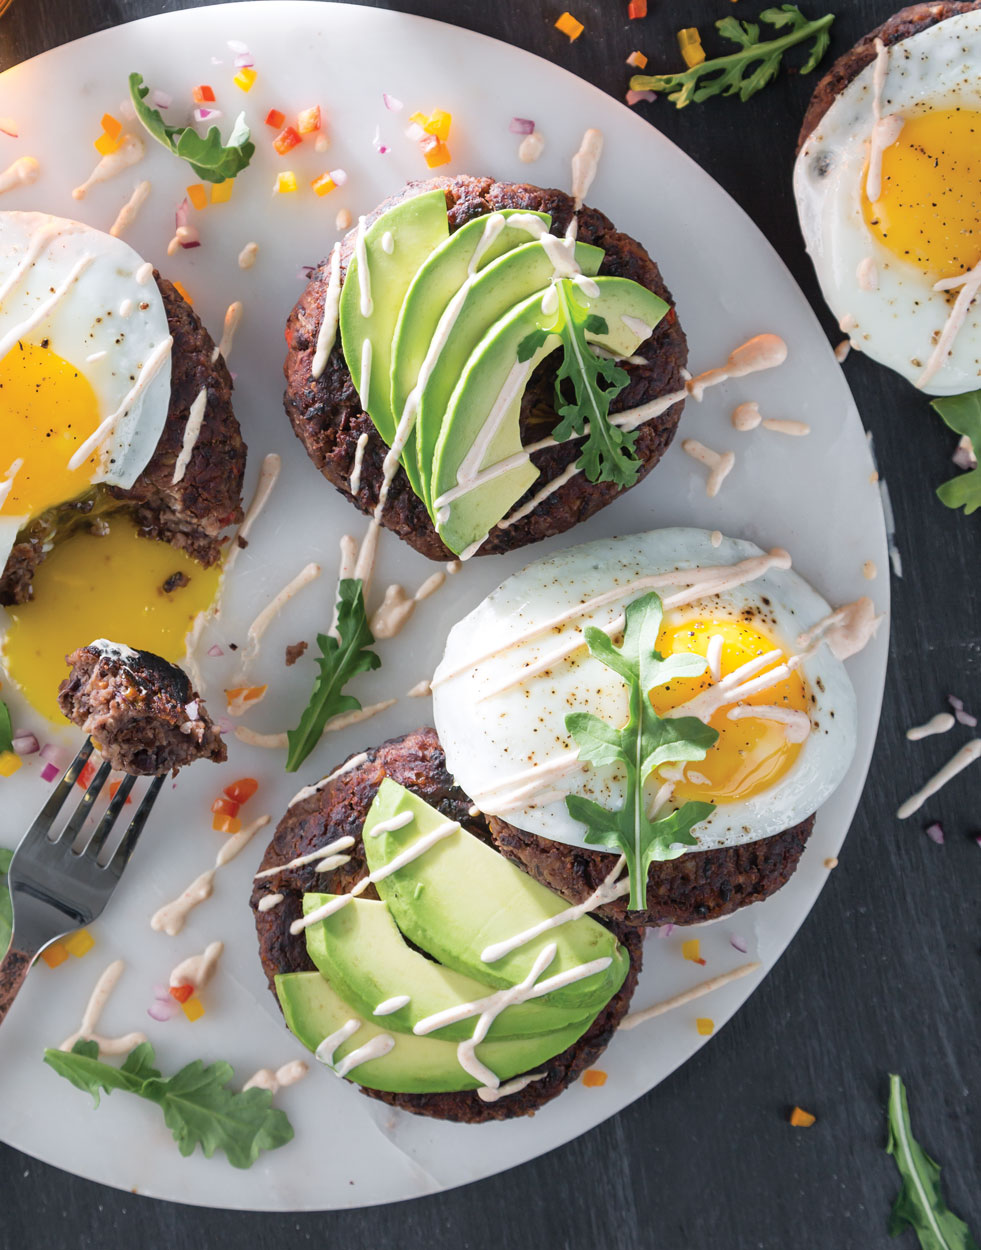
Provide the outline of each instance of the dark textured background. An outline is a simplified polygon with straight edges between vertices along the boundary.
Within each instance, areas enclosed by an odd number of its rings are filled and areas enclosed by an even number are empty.
[[[945,822],[947,845],[929,842],[918,816],[900,825],[892,815],[899,801],[953,752],[954,734],[910,746],[903,730],[944,708],[949,691],[981,711],[979,520],[950,512],[934,498],[934,487],[951,474],[952,437],[909,385],[853,353],[845,368],[892,493],[906,577],[893,586],[892,657],[879,742],[864,797],[838,867],[800,934],[774,971],[723,1033],[673,1077],[611,1121],[549,1156],[469,1188],[395,1207],[325,1215],[255,1215],[200,1211],[108,1191],[0,1146],[0,1244],[6,1247],[148,1247],[270,1250],[283,1244],[412,1249],[432,1246],[503,1250],[586,1248],[867,1250],[894,1245],[884,1231],[898,1176],[883,1150],[886,1073],[900,1071],[909,1085],[915,1129],[927,1150],[942,1162],[949,1201],[981,1236],[981,1133],[972,1115],[981,1069],[981,1015],[978,1005],[981,879],[981,767],[964,774],[921,813]],[[797,231],[790,180],[796,133],[812,84],[785,74],[752,101],[718,100],[677,112],[663,100],[640,110],[730,190],[782,254],[836,341],[840,337],[823,308]],[[629,77],[624,57],[638,47],[655,68],[677,67],[676,28],[698,23],[711,55],[713,18],[757,15],[753,0],[651,0],[648,19],[628,23],[627,0],[568,0],[587,30],[573,45],[552,28],[563,0],[396,0],[393,6],[497,36],[548,58],[621,98]],[[95,30],[161,11],[195,6],[168,0],[17,0],[0,23],[0,68]],[[832,56],[890,14],[894,0],[837,0]],[[808,1131],[790,1129],[785,1116],[794,1102],[817,1112],[819,1122]],[[336,1148],[329,1129],[308,1158],[311,1169],[326,1165],[314,1151]]]

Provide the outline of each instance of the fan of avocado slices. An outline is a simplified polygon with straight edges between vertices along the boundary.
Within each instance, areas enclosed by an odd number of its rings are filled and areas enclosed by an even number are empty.
[[[563,351],[555,393],[556,439],[584,438],[578,466],[592,482],[611,481],[624,488],[635,482],[640,466],[632,447],[637,436],[610,421],[610,404],[629,379],[615,361],[632,354],[668,311],[665,302],[637,282],[617,277],[596,277],[605,255],[601,248],[551,236],[549,214],[511,209],[472,220],[450,235],[443,191],[435,190],[399,202],[365,228],[363,222],[340,297],[339,322],[343,353],[363,406],[385,443],[396,451],[413,490],[425,505],[444,544],[458,555],[475,548],[506,515],[540,475],[522,446],[519,423],[522,395],[537,365],[554,351]]]
[[[384,780],[368,813],[363,832],[365,855],[380,899],[307,893],[303,900],[307,952],[318,971],[282,973],[274,979],[288,1028],[321,1062],[366,1088],[397,1093],[457,1092],[497,1084],[542,1065],[579,1040],[624,982],[630,957],[611,932],[587,915],[550,925],[569,905],[494,850],[391,779]]]

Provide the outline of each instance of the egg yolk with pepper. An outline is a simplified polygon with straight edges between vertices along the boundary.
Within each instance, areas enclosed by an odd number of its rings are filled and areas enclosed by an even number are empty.
[[[801,744],[789,741],[785,724],[762,715],[729,719],[734,702],[718,708],[708,722],[720,735],[703,760],[687,764],[683,779],[673,784],[674,801],[699,800],[723,803],[747,799],[775,785],[790,769],[800,753]],[[756,622],[728,619],[717,620],[698,618],[673,622],[666,619],[659,634],[657,648],[662,656],[686,652],[707,657],[713,637],[722,639],[718,674],[722,679],[756,658],[773,653],[771,661],[756,674],[761,677],[788,659],[782,644],[763,632]],[[788,676],[765,689],[739,700],[741,704],[763,708],[778,707],[808,714],[810,694],[800,671],[792,671]],[[655,712],[662,717],[716,684],[708,668],[700,677],[680,678],[651,690],[649,696]]]

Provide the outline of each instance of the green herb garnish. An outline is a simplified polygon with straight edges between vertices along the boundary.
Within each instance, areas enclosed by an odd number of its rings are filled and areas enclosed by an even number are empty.
[[[378,668],[381,662],[377,654],[369,649],[374,640],[367,618],[361,579],[342,579],[338,584],[336,637],[319,633],[316,640],[322,654],[317,660],[320,671],[316,679],[309,703],[296,729],[288,732],[289,747],[286,765],[287,771],[294,772],[315,747],[329,719],[340,714],[361,709],[361,704],[354,696],[342,693],[343,687],[358,673]]]
[[[282,1146],[293,1138],[293,1129],[284,1111],[272,1107],[272,1093],[256,1087],[239,1093],[226,1087],[234,1072],[228,1062],[218,1061],[207,1066],[197,1059],[167,1079],[154,1067],[154,1049],[148,1041],[138,1045],[118,1068],[100,1061],[96,1042],[78,1040],[70,1052],[47,1048],[43,1060],[78,1088],[90,1093],[98,1107],[101,1093],[122,1090],[158,1104],[183,1156],[189,1156],[198,1144],[207,1158],[221,1149],[234,1167],[249,1168],[261,1152]]]
[[[573,818],[587,825],[586,842],[619,850],[626,858],[630,881],[630,910],[645,908],[648,870],[651,862],[677,858],[687,846],[698,845],[689,830],[714,810],[714,804],[690,800],[670,814],[653,820],[648,816],[645,783],[655,769],[667,763],[701,760],[718,738],[718,732],[695,717],[658,717],[651,704],[649,691],[676,678],[698,676],[707,666],[703,657],[682,653],[664,659],[655,649],[662,616],[661,598],[653,591],[629,604],[622,647],[617,647],[601,629],[588,626],[584,635],[591,655],[620,675],[629,685],[629,719],[623,729],[617,729],[589,713],[572,713],[566,717],[566,728],[580,747],[579,758],[600,767],[621,763],[626,771],[624,807],[611,811],[592,800],[576,795],[566,796],[567,807]]]
[[[894,1157],[903,1183],[893,1207],[888,1228],[890,1235],[895,1236],[910,1227],[916,1234],[922,1250],[980,1250],[966,1224],[946,1207],[940,1185],[940,1167],[923,1150],[912,1136],[906,1090],[900,1077],[893,1074],[890,1078],[888,1114],[889,1135],[886,1150]]]
[[[981,460],[981,390],[968,393],[940,398],[932,402],[931,406],[954,432],[970,440],[975,457]],[[974,469],[964,472],[942,484],[936,492],[941,501],[951,509],[963,508],[967,516],[981,507],[981,464]]]
[[[9,710],[3,700],[0,700],[0,754],[11,751],[12,749],[12,724]]]
[[[8,947],[12,933],[13,921],[12,904],[7,881],[7,873],[14,853],[7,849],[0,849],[0,959],[4,956]]]
[[[576,468],[584,472],[590,482],[611,481],[624,488],[634,485],[641,465],[633,450],[638,433],[625,431],[610,422],[609,411],[611,402],[629,382],[629,375],[612,360],[595,354],[585,334],[601,336],[609,332],[605,318],[590,313],[576,300],[572,281],[563,278],[553,285],[559,299],[555,323],[547,329],[535,330],[518,345],[518,361],[527,361],[551,335],[558,335],[562,340],[563,358],[555,380],[555,409],[561,419],[551,433],[559,442],[587,434]],[[565,383],[571,383],[574,400],[570,401]]]
[[[234,124],[227,143],[223,143],[218,127],[212,125],[203,139],[191,126],[173,126],[166,123],[159,111],[149,106],[145,101],[150,89],[144,85],[142,74],[132,72],[129,77],[130,94],[137,116],[150,135],[180,158],[187,161],[196,175],[204,181],[220,183],[233,178],[248,166],[255,150],[244,114],[240,113]]]
[[[760,24],[727,17],[714,23],[723,37],[739,46],[739,51],[703,62],[679,73],[656,75],[634,75],[630,81],[631,89],[670,93],[669,98],[678,108],[719,95],[737,95],[744,102],[763,88],[777,75],[784,53],[794,46],[812,39],[814,43],[809,56],[798,72],[804,74],[814,70],[829,46],[833,13],[812,21],[807,19],[796,5],[785,4],[762,11],[759,19],[775,29],[790,27],[787,34],[760,42]]]

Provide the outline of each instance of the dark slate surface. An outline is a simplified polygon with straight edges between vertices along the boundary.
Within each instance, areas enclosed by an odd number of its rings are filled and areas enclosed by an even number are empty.
[[[892,815],[899,801],[953,752],[955,734],[908,745],[903,730],[943,708],[950,691],[981,710],[979,520],[946,511],[932,492],[951,472],[952,436],[908,385],[854,354],[844,366],[891,489],[906,577],[893,586],[892,659],[880,737],[866,791],[839,866],[798,937],[773,973],[722,1035],[669,1080],[614,1119],[566,1147],[515,1171],[449,1194],[388,1208],[328,1215],[245,1215],[189,1209],[108,1191],[0,1147],[0,1244],[12,1247],[152,1247],[268,1250],[286,1244],[358,1247],[599,1248],[847,1250],[892,1246],[884,1228],[898,1178],[883,1149],[886,1073],[898,1070],[908,1080],[917,1134],[943,1166],[945,1184],[953,1207],[981,1230],[981,1135],[972,1114],[981,1068],[981,1014],[978,1006],[981,874],[980,770],[965,774],[927,807],[922,816],[945,822],[946,846],[927,840],[919,817],[900,825]],[[823,317],[833,342],[840,337],[823,308],[797,231],[790,181],[796,133],[813,81],[785,75],[750,102],[716,101],[678,113],[663,100],[640,109],[727,188],[765,231]],[[651,17],[628,24],[625,0],[569,0],[587,32],[573,45],[552,28],[562,0],[402,0],[395,6],[501,37],[562,65],[619,97],[626,88],[625,56],[639,46],[655,66],[676,67],[675,30],[683,24],[699,24],[710,47],[709,22],[723,15],[755,16],[756,5],[718,0],[651,0]],[[167,0],[17,0],[0,23],[0,68],[95,30],[158,11],[194,6]],[[837,54],[891,12],[891,0],[838,1],[832,53]],[[809,1131],[791,1130],[785,1116],[795,1101],[817,1113],[819,1122]]]

